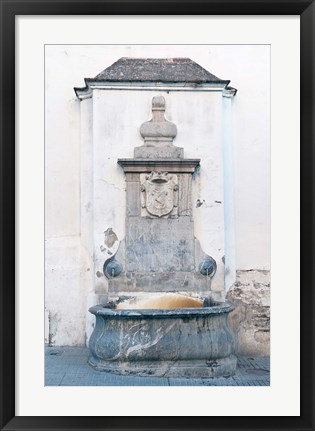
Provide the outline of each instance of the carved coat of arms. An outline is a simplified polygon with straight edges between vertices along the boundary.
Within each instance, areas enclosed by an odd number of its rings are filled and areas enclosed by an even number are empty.
[[[142,208],[146,208],[147,212],[152,216],[160,217],[169,215],[177,209],[178,195],[177,175],[170,175],[166,172],[153,172],[149,175],[147,175],[141,185],[141,204]]]

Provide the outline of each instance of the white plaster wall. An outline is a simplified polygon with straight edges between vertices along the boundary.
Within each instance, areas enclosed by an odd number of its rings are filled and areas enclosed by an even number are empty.
[[[266,270],[270,269],[270,47],[265,45],[239,46],[209,48],[209,58],[215,66],[213,73],[231,80],[231,85],[239,90],[236,96],[232,101],[232,109],[234,133],[232,137],[235,162],[234,166],[235,176],[234,182],[235,188],[235,216],[236,238],[236,268],[240,270],[249,269],[257,269]]]
[[[45,58],[45,234],[46,238],[52,238],[70,236],[76,236],[80,234],[80,119],[80,103],[74,96],[73,90],[70,85],[72,70],[74,66],[68,56],[64,52],[60,53],[48,50],[49,54]],[[69,75],[65,80],[64,75]]]
[[[80,246],[80,241],[79,237],[64,237],[49,239],[45,252],[45,310],[48,315],[48,323],[46,320],[46,325],[45,332],[47,332],[47,322],[48,324],[48,334],[46,337],[51,345],[85,345],[85,319],[87,291],[88,282],[90,274],[90,269],[88,261]]]
[[[88,245],[88,232],[83,232],[80,237],[81,218],[88,217],[88,203],[86,213],[81,213],[80,176],[84,170],[80,156],[80,146],[83,145],[87,154],[93,133],[100,133],[98,142],[100,154],[114,161],[111,170],[103,173],[101,163],[94,175],[100,194],[100,219],[93,220],[98,227],[95,247],[104,241],[104,229],[111,226],[120,237],[124,235],[124,203],[119,196],[124,187],[124,179],[116,163],[118,157],[132,157],[132,148],[142,143],[137,129],[127,127],[122,129],[120,137],[106,143],[102,141],[101,132],[88,123],[84,126],[86,140],[80,141],[80,104],[73,91],[73,86],[84,86],[83,77],[93,77],[122,56],[149,57],[189,57],[214,74],[223,79],[231,79],[231,85],[237,88],[238,92],[232,103],[234,164],[236,251],[236,269],[269,269],[270,259],[270,114],[269,46],[85,46],[47,45],[45,52],[45,200],[46,274],[45,286],[46,298],[46,310],[52,315],[59,310],[57,327],[53,340],[58,345],[83,344],[85,339],[84,328],[88,298],[91,287],[93,257],[90,252],[92,244]],[[172,95],[167,95],[166,117],[178,124],[178,134],[175,143],[185,148],[185,157],[199,157],[211,164],[211,144],[197,139],[189,125],[188,106],[183,95],[181,106],[174,103]],[[200,198],[207,204],[200,207],[195,213],[197,236],[200,225],[208,223],[210,214],[216,215],[212,206],[209,210],[210,191],[203,188]],[[137,124],[138,129],[142,122],[150,117],[150,106],[141,99],[133,99],[132,124]],[[97,119],[93,120],[103,127],[116,120],[110,117]],[[209,106],[209,128],[218,114],[212,112]],[[91,179],[83,174],[85,189],[88,190]],[[207,242],[200,238],[203,247],[208,253]],[[197,114],[197,105],[189,110]],[[118,115],[121,104],[112,115]],[[113,108],[118,101],[110,100]],[[92,104],[99,103],[96,96]],[[93,109],[91,104],[86,110]],[[195,149],[201,154],[196,156]]]

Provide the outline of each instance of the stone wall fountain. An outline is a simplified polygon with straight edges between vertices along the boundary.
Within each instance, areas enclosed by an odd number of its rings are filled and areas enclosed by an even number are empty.
[[[168,101],[172,101],[166,86],[176,91],[186,91],[190,84],[192,92],[196,87],[196,79],[201,90],[223,92],[229,82],[218,79],[188,59],[122,59],[92,80],[86,80],[87,87],[77,90],[78,97],[91,93],[92,84],[115,87],[120,83],[119,77],[130,86],[131,81],[149,89],[147,100],[152,111],[151,120],[143,122],[139,130],[144,143],[135,147],[133,158],[118,158],[117,162],[125,177],[125,236],[120,241],[112,228],[105,229],[105,243],[100,247],[103,265],[102,271],[107,283],[106,293],[100,291],[98,304],[88,310],[97,318],[89,342],[90,354],[89,363],[97,369],[125,374],[164,376],[203,377],[227,376],[235,373],[236,359],[234,355],[235,340],[227,321],[231,306],[224,301],[224,259],[218,259],[218,254],[205,253],[195,235],[193,196],[194,182],[201,173],[202,158],[184,158],[184,148],[174,145],[173,141],[177,135],[177,126],[166,118],[169,112]],[[219,173],[222,173],[222,162],[218,161]],[[189,84],[187,73],[195,79]],[[144,72],[141,80],[135,74]],[[214,252],[222,251],[219,244]]]

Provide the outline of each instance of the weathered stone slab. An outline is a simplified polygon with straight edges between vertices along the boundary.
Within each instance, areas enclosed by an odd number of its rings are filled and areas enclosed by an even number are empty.
[[[162,146],[157,148],[155,147],[151,147],[147,145],[142,146],[134,148],[134,154],[135,158],[153,159],[160,158],[166,159],[168,158],[172,159],[179,158],[184,158],[184,152],[183,148],[177,147],[173,145],[171,146]]]
[[[191,186],[192,176],[189,174],[182,174],[178,176],[179,178],[179,215],[182,216],[191,216],[192,214],[191,197]]]
[[[189,272],[194,270],[194,246],[193,225],[189,217],[183,217],[176,219],[169,219],[135,218],[131,217],[127,219],[126,234],[126,272],[175,272],[183,271]]]
[[[141,206],[140,201],[140,185],[139,181],[135,182],[136,181],[130,181],[126,183],[126,213],[127,217],[138,216],[140,215],[140,210]]]
[[[90,357],[88,362],[98,371],[109,372],[120,375],[129,376],[155,377],[176,378],[202,378],[229,377],[234,375],[236,371],[237,359],[233,354],[228,357],[211,360],[170,361],[140,361],[136,362],[128,361],[119,362],[103,361],[98,358]]]
[[[206,292],[210,295],[210,280],[207,278],[197,273],[191,272],[153,272],[149,273],[143,272],[128,272],[122,277],[113,278],[109,280],[109,293],[130,292],[187,292],[193,292],[195,293]]]
[[[127,173],[126,172],[125,177],[126,182],[130,182],[128,181],[134,182],[138,182],[139,180],[139,173]]]

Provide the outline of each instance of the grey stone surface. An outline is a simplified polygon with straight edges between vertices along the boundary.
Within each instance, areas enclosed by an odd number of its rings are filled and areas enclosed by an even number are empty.
[[[137,174],[127,173],[126,176],[126,203],[127,209],[126,213],[127,217],[138,216],[140,215],[141,200],[141,190],[140,177],[142,184],[148,174]],[[192,185],[192,176],[189,174],[175,174],[177,178],[178,189],[176,203],[178,207],[177,211],[172,213],[172,215],[187,216],[192,217],[191,187]],[[150,215],[145,211],[141,213],[143,215]]]
[[[91,354],[89,363],[98,369],[124,374],[149,375],[175,377],[216,377],[220,375],[234,375],[236,368],[236,360],[233,354],[235,347],[235,338],[227,323],[227,316],[231,309],[228,303],[223,303],[212,307],[177,309],[143,310],[119,310],[98,306],[92,307],[89,311],[96,315],[96,324],[92,335],[89,344]]]
[[[171,218],[177,218],[178,214],[178,175],[174,174],[169,174],[168,172],[154,171],[149,174],[140,174],[141,206],[141,216],[154,218],[158,217]]]
[[[110,280],[109,289],[110,292],[122,292],[126,293],[145,292],[193,292],[197,294],[204,292],[210,292],[211,288],[211,284],[209,279],[197,273],[180,271],[181,272],[173,272],[153,273],[143,272],[127,273],[122,277]]]
[[[129,173],[125,172],[125,177],[126,183],[131,182],[138,182],[140,181],[139,177],[140,179],[140,174],[138,173]]]
[[[179,86],[190,86],[192,90],[199,86],[204,85],[222,89],[226,87],[230,82],[230,80],[222,80],[206,70],[189,58],[163,58],[159,59],[149,58],[129,58],[123,57],[104,70],[93,78],[85,78],[85,87],[75,87],[74,91],[79,98],[86,96],[90,93],[92,84],[96,85],[99,83],[112,86],[117,84],[130,86],[130,85],[139,83],[143,87],[151,84],[155,87],[165,84],[172,87],[177,90]]]
[[[45,386],[270,386],[270,380],[269,374],[270,366],[270,362],[269,357],[238,357],[236,374],[230,377],[210,378],[176,378],[125,376],[121,376],[116,374],[98,371],[88,365],[89,350],[85,347],[45,347]]]
[[[155,146],[159,147],[163,143],[169,145],[173,140],[177,134],[177,128],[175,124],[169,121],[165,117],[165,98],[162,96],[154,96],[152,100],[152,119],[143,123],[140,128],[140,133],[142,137],[146,143],[150,143],[151,146]]]
[[[154,159],[161,157],[165,159],[169,159],[184,158],[184,152],[183,148],[172,145],[156,147],[151,147],[148,145],[142,145],[134,148],[134,154],[135,158]]]
[[[129,217],[136,216],[140,216],[141,205],[140,202],[140,183],[138,178],[138,181],[130,181],[126,182],[126,216]]]
[[[178,175],[178,182],[179,182],[178,186],[179,202],[178,204],[179,208],[178,210],[179,216],[191,216],[192,218],[192,207],[191,196],[192,176],[188,174],[180,174],[182,175]]]
[[[222,297],[216,297],[214,292],[211,291],[211,278],[203,276],[197,271],[164,272],[160,273],[148,272],[127,272],[120,277],[109,279],[109,286],[108,290],[112,298],[119,297],[118,293],[125,295],[141,292],[192,292],[203,295],[207,292],[215,300],[223,302]],[[201,248],[198,240],[194,237],[195,256],[194,269],[198,268],[199,264],[206,256]],[[125,261],[125,239],[120,244],[116,257],[122,264],[125,269]]]
[[[171,159],[150,159],[132,158],[127,159],[118,159],[118,163],[123,169],[126,174],[144,173],[145,172],[151,173],[153,171],[163,171],[175,173],[189,173],[193,174],[200,163],[200,159],[177,159],[179,158]]]
[[[177,133],[176,125],[165,118],[165,100],[163,96],[155,96],[152,100],[152,119],[143,123],[140,128],[140,133],[145,143],[143,146],[137,147],[134,150],[134,157],[137,158],[159,159],[172,158],[184,158],[184,152],[183,148],[175,147],[173,144],[173,140]]]
[[[166,218],[163,219],[139,217],[141,218],[128,218],[127,222],[126,237],[126,271],[131,272],[178,272],[182,271],[187,272],[194,271],[194,246],[193,223],[190,217],[184,216],[176,219]]]
[[[218,83],[228,84],[230,81],[226,80],[222,80],[206,70],[189,58],[163,58],[159,59],[149,58],[131,58],[123,57],[97,75],[92,81],[126,81],[173,82]]]
[[[105,362],[97,360],[93,357],[89,357],[89,364],[99,371],[103,371],[121,375],[133,375],[142,377],[149,376],[173,378],[201,378],[228,377],[235,374],[237,360],[234,355],[230,355],[229,357],[220,359],[212,360],[168,361],[147,361],[119,362],[115,363],[111,362]]]

